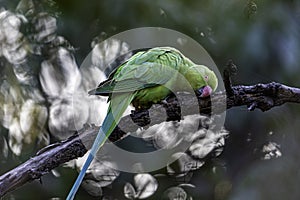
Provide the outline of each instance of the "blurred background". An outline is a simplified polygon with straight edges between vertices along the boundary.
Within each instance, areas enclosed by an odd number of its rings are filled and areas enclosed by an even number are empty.
[[[300,1],[292,0],[244,0],[212,1],[172,0],[159,1],[155,0],[91,0],[87,2],[76,0],[41,0],[0,0],[0,175],[30,158],[41,148],[51,143],[67,138],[77,129],[76,125],[86,123],[99,123],[105,115],[106,100],[92,97],[84,98],[72,98],[74,91],[83,92],[92,84],[105,80],[105,72],[96,67],[87,72],[91,78],[86,80],[79,68],[87,55],[102,41],[117,33],[139,27],[162,27],[172,29],[188,35],[202,45],[208,52],[221,72],[228,60],[232,58],[239,70],[233,81],[235,85],[241,84],[248,85],[273,81],[300,88]],[[236,107],[227,111],[225,129],[229,132],[222,153],[208,158],[189,173],[184,172],[180,177],[171,175],[170,168],[156,172],[145,174],[136,174],[113,172],[114,176],[101,181],[95,178],[85,182],[89,186],[79,191],[77,199],[232,199],[300,199],[300,171],[300,123],[300,104],[286,104],[263,113],[259,109],[249,113],[246,107]],[[6,195],[3,199],[64,199],[77,175],[77,163],[71,162],[63,166],[59,167],[38,181],[26,185]],[[119,51],[113,53],[120,55],[126,51],[126,45],[120,43]],[[99,109],[99,116],[91,116],[90,109]],[[185,154],[182,162],[189,160],[189,156]],[[104,169],[101,174],[110,173],[109,169]]]

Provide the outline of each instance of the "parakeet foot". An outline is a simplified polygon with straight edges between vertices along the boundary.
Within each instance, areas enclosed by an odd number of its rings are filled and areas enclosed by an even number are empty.
[[[166,121],[180,121],[181,119],[181,110],[180,105],[177,98],[174,94],[172,94],[168,96],[168,97],[161,101],[162,104],[166,111],[167,117]]]
[[[151,120],[150,118],[149,111],[148,109],[137,109],[133,111],[131,111],[132,115],[131,113],[130,115],[134,123],[141,127],[150,124]]]

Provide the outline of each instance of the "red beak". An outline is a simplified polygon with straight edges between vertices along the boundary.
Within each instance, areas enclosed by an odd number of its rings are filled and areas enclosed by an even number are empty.
[[[199,96],[201,97],[205,97],[210,96],[212,92],[212,88],[211,87],[207,85],[208,86],[205,86],[201,88],[198,90],[201,95]]]

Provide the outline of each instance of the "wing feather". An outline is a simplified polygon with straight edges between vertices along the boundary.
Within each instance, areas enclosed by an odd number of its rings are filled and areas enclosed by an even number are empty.
[[[145,88],[152,87],[159,85],[162,85],[169,81],[178,71],[181,64],[183,64],[183,59],[181,55],[177,51],[173,51],[169,48],[154,48],[144,52],[139,52],[131,57],[128,61],[123,64],[112,73],[107,80],[99,84],[99,86],[95,89],[90,91],[89,94],[102,95],[108,95],[112,93],[118,93],[131,92]]]

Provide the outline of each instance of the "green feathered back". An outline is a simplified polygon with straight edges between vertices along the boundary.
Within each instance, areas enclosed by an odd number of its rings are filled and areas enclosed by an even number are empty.
[[[131,92],[138,90],[157,86],[166,84],[174,75],[181,67],[186,65],[189,66],[193,64],[190,60],[186,59],[179,51],[173,48],[167,47],[157,47],[159,48],[154,48],[147,51],[139,52],[134,55],[121,65],[109,75],[108,79],[100,84],[96,89],[89,92],[91,94],[102,95],[106,96],[112,93],[116,93]]]
[[[97,88],[89,92],[89,94],[108,96],[110,101],[112,94],[123,93],[131,93],[136,92],[133,101],[133,105],[136,107],[146,107],[163,99],[171,93],[171,91],[184,90],[188,87],[184,87],[183,79],[178,79],[178,73],[182,74],[194,90],[206,85],[210,85],[215,91],[217,84],[217,79],[213,72],[204,65],[197,65],[187,58],[180,52],[177,49],[169,47],[158,47],[139,52],[135,54],[111,73],[106,81],[100,83]],[[214,80],[205,80],[206,76]]]

